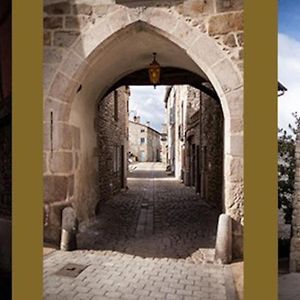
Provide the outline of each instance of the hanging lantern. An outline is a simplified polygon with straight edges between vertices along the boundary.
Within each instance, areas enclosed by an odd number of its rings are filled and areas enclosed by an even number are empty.
[[[149,66],[148,72],[149,74],[149,78],[150,82],[154,85],[154,88],[156,88],[156,85],[159,83],[160,79],[160,66],[158,62],[156,60],[156,53],[153,53],[153,60]]]

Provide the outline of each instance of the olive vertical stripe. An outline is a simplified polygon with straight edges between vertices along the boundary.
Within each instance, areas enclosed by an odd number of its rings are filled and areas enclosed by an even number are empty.
[[[42,299],[42,226],[43,222],[42,215],[42,119],[43,96],[42,91],[42,0],[21,1],[13,0],[13,83],[13,199],[13,300],[21,300],[28,299],[33,300]]]
[[[245,300],[254,300],[277,299],[277,1],[257,1],[245,0],[245,108],[244,112],[245,118],[245,247]]]

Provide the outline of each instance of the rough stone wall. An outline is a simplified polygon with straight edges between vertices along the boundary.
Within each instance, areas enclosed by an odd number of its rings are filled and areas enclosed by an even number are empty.
[[[96,128],[98,143],[97,155],[98,157],[98,176],[99,196],[98,209],[101,205],[101,202],[109,200],[113,195],[119,192],[122,188],[126,187],[127,154],[128,144],[127,134],[128,122],[128,110],[127,112],[128,93],[124,87],[123,87],[111,93],[98,103],[98,111],[95,124]],[[117,98],[117,119],[115,116],[115,95]],[[121,146],[123,146],[124,152],[122,153]]]
[[[300,272],[300,137],[298,134],[296,141],[296,146],[295,150],[296,162],[295,183],[295,187],[293,204],[292,227],[292,235],[290,253],[290,272]]]

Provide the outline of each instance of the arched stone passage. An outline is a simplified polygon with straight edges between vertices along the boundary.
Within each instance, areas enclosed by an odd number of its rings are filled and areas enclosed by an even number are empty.
[[[66,45],[62,62],[54,66],[47,65],[45,72],[45,131],[44,135],[46,164],[45,169],[45,203],[51,203],[72,198],[79,220],[87,220],[93,216],[97,200],[97,157],[95,156],[96,138],[94,127],[95,108],[102,103],[98,101],[112,85],[123,77],[148,65],[151,60],[151,52],[157,52],[161,66],[182,68],[197,74],[211,82],[219,97],[223,109],[224,119],[224,209],[238,223],[243,223],[243,85],[241,73],[238,68],[220,48],[214,39],[189,24],[184,17],[169,9],[163,8],[131,9],[118,5],[115,10],[99,19],[80,32],[75,42]]]

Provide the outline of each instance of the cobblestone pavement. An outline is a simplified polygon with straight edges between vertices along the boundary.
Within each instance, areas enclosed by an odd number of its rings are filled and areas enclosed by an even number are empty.
[[[132,166],[128,182],[129,189],[103,204],[101,211],[96,220],[88,226],[81,226],[78,236],[78,245],[80,250],[69,252],[55,251],[44,258],[44,299],[48,300],[55,299],[134,299],[207,299],[236,300],[231,271],[229,267],[212,264],[213,260],[217,218],[219,213],[202,202],[197,198],[193,189],[185,186],[171,177],[167,176],[163,169],[163,165],[159,163],[140,163]],[[67,263],[81,264],[88,267],[81,272],[75,279],[55,274],[59,270]]]

